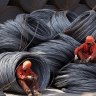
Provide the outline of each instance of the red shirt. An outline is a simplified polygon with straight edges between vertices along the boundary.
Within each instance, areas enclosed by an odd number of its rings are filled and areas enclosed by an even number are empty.
[[[74,52],[75,55],[77,55],[80,50],[84,53],[86,53],[90,55],[92,60],[93,59],[96,57],[96,43],[89,48],[88,46],[89,45],[85,43],[83,44],[79,47],[76,48]]]
[[[27,79],[27,75],[28,76],[36,77],[37,76],[34,72],[33,73],[31,69],[23,70],[23,65],[21,65],[17,67],[16,73],[19,79]]]

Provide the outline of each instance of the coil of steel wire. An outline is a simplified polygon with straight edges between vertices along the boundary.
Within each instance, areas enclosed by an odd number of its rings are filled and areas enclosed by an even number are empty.
[[[72,12],[66,11],[54,11],[50,9],[40,9],[42,10],[33,11],[31,14],[31,16],[35,18],[40,19],[50,28],[55,36],[59,33],[63,32],[63,30],[64,30],[69,26],[71,25],[71,22],[73,22],[77,16],[77,15]]]
[[[85,40],[86,36],[91,35],[96,29],[96,25],[95,27],[96,21],[96,12],[93,10],[89,11],[87,11],[82,14],[76,18],[73,22],[64,32],[66,34],[72,37],[81,43],[83,43]]]
[[[31,16],[33,17],[41,20],[46,24],[49,22],[52,16],[56,11],[55,11],[51,9],[39,9],[41,10],[37,10],[30,13]]]
[[[20,14],[22,15],[18,15],[16,19],[14,21],[10,20],[4,23],[5,24],[0,24],[0,53],[5,52],[12,51],[10,52],[15,51],[21,51],[27,48],[30,44],[31,42],[32,44],[30,45],[34,46],[32,45],[40,43],[46,41],[47,41],[52,38],[53,38],[52,35],[52,33],[48,27],[41,21],[31,17],[31,19],[29,15],[26,16],[26,14]]]
[[[47,41],[51,39],[53,39],[53,35],[51,31],[47,25],[40,20],[37,19],[27,14],[28,15],[24,14],[21,14],[20,16],[19,14],[15,20],[15,22],[18,22],[22,27],[24,31],[28,34],[29,34],[29,37],[26,37],[30,40],[28,41],[32,40],[33,45],[35,43],[36,44]]]
[[[75,93],[91,92],[96,92],[96,86],[95,88],[96,84],[96,70],[95,72],[96,68],[96,64],[92,63],[85,64],[81,64],[69,63],[69,64],[62,68],[61,69],[57,74],[58,74],[56,78],[55,79],[55,84],[54,84],[56,87],[61,89],[66,92]]]
[[[68,44],[69,44],[75,48],[81,45],[80,44],[80,43],[73,38],[69,36],[62,33],[60,33],[58,38],[56,39],[62,40]]]
[[[27,45],[28,44],[28,40],[23,36],[25,35],[26,37],[27,32],[26,34],[22,31],[24,31],[22,27],[17,23],[11,20],[4,23],[5,24],[0,24],[0,53],[5,52],[22,51],[20,50],[24,49]]]
[[[96,29],[92,34],[93,38],[94,36],[95,42],[96,40]]]
[[[48,66],[44,60],[40,57],[26,52],[8,52],[6,53],[7,52],[0,54],[0,67],[1,65],[0,69],[1,67],[0,72],[0,89],[5,91],[6,92],[20,93],[24,93],[20,86],[19,85],[15,72],[16,72],[16,68],[26,60],[31,60],[33,65],[32,68],[32,69],[38,76],[39,87],[40,91],[41,91],[46,88],[47,85],[49,81],[50,77],[50,70]],[[32,86],[29,87],[32,88]]]
[[[43,58],[48,64],[50,66],[51,72],[54,72],[59,69],[66,64],[72,60],[74,56],[74,47],[69,44],[68,44],[61,40],[51,40],[48,42],[46,42],[39,45],[30,49],[29,51],[42,57],[43,57]]]
[[[58,11],[54,13],[51,19],[48,24],[47,24],[54,34],[62,33],[63,31],[71,25],[71,21],[72,23],[76,17],[76,15],[71,12],[65,11]]]

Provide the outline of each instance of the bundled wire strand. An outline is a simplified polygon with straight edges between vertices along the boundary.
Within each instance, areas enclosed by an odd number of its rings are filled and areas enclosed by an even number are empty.
[[[42,9],[34,11],[33,12],[29,14],[33,17],[41,20],[46,24],[49,22],[52,16],[56,11],[49,9]]]
[[[38,79],[40,90],[41,91],[45,89],[49,81],[50,77],[50,70],[48,66],[44,60],[40,57],[26,52],[8,52],[6,53],[7,52],[0,54],[0,67],[1,65],[0,69],[1,67],[0,72],[0,89],[7,92],[21,93],[25,93],[24,92],[20,86],[17,79],[16,73],[15,73],[18,66],[18,65],[22,64],[25,60],[31,60],[33,65],[32,67],[32,71],[33,71],[38,75]],[[32,88],[31,84],[29,87],[32,89]]]
[[[56,39],[62,40],[68,44],[69,44],[75,48],[81,45],[80,44],[80,43],[73,38],[69,36],[62,33],[60,33],[58,38]]]
[[[81,43],[83,43],[85,41],[85,37],[92,34],[96,29],[96,25],[95,27],[96,23],[96,12],[93,10],[89,11],[87,11],[82,14],[76,18],[73,22],[64,32],[66,34],[74,38]]]
[[[0,24],[0,53],[5,52],[12,51],[10,52],[16,51],[20,51],[25,50],[28,46],[29,45],[31,44],[33,46],[45,41],[47,41],[52,38],[53,38],[52,35],[52,33],[48,27],[41,21],[29,16],[30,15],[24,14],[20,14],[22,15],[18,15],[17,18],[13,21],[14,20],[10,20],[4,23],[5,24]]]
[[[55,79],[55,83],[54,85],[58,88],[62,89],[64,92],[75,93],[91,92],[96,92],[96,86],[95,88],[96,84],[96,64],[88,63],[90,64],[79,64],[69,63],[69,64],[62,68],[61,69],[57,74],[58,74],[56,78]]]
[[[95,42],[96,40],[96,29],[92,34],[93,38],[94,36]]]
[[[74,56],[74,47],[69,44],[66,43],[61,40],[51,40],[48,42],[46,42],[39,45],[30,49],[29,51],[42,57],[43,57],[43,58],[48,64],[51,70],[51,72],[54,72],[59,69],[63,66],[69,62],[70,62],[70,61]]]
[[[50,20],[47,24],[52,31],[54,35],[59,33],[63,33],[64,30],[71,25],[71,21],[72,22],[75,20],[76,16],[76,15],[71,12],[65,11],[59,11],[55,12],[52,16]]]
[[[25,37],[29,39],[29,42],[34,36],[34,38],[32,42],[34,44],[35,43],[36,44],[47,41],[54,38],[53,37],[53,36],[51,31],[48,26],[43,23],[42,21],[35,18],[30,15],[26,14],[21,14],[20,16],[19,14],[15,20],[15,22],[18,22],[22,27],[24,31],[28,34],[29,34],[28,37]],[[37,31],[35,31],[36,29],[37,27]],[[25,34],[24,36],[26,36]]]
[[[20,26],[20,25],[13,21],[8,21],[4,24],[0,24],[0,53],[8,51],[12,51],[10,52],[15,51],[19,51],[26,46],[28,42],[25,38],[22,40],[21,39],[21,35],[23,35],[24,34],[21,27]]]
[[[73,12],[65,11],[54,11],[50,9],[40,9],[42,10],[38,10],[31,13],[31,16],[38,19],[42,20],[52,31],[54,36],[55,36],[59,33],[63,32],[63,30],[65,30],[70,24],[71,26],[71,22],[73,22],[75,20],[76,16]]]

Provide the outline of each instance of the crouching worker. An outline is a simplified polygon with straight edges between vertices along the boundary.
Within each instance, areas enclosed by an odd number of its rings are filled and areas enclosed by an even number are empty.
[[[32,72],[31,68],[32,64],[31,61],[27,60],[23,63],[23,64],[18,66],[16,72],[18,79],[18,81],[21,86],[25,92],[28,96],[39,96],[39,95],[38,88],[39,90],[38,86],[37,75],[33,72]],[[31,93],[31,91],[29,87],[30,86],[32,86],[32,90],[33,90]],[[34,95],[32,95],[32,92],[33,92]]]
[[[80,61],[85,63],[86,61],[86,63],[91,62],[95,62],[96,64],[96,44],[94,38],[91,36],[87,36],[85,42],[86,43],[84,43],[80,46],[76,48],[74,52],[75,56],[74,61],[77,61],[78,59],[82,60]]]

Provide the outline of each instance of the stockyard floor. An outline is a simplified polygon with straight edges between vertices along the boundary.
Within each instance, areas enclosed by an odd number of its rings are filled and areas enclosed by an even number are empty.
[[[42,92],[42,95],[39,96],[96,96],[96,93],[89,93],[77,94],[65,93],[59,90],[55,89],[47,89]],[[5,92],[6,96],[28,96],[26,95],[19,95],[6,93]]]

